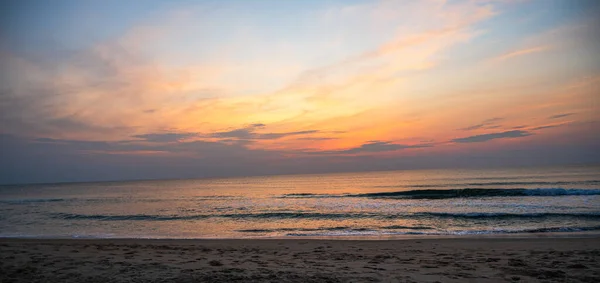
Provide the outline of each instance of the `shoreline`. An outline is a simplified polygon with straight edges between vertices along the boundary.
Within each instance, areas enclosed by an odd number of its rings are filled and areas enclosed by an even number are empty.
[[[443,234],[439,235],[423,234],[387,234],[377,235],[311,236],[259,236],[237,237],[190,237],[186,238],[155,237],[151,236],[145,237],[129,237],[83,236],[0,236],[0,241],[7,240],[106,240],[160,240],[183,241],[203,241],[208,240],[212,241],[227,240],[320,240],[343,241],[385,241],[408,240],[433,240],[456,239],[525,239],[552,238],[600,238],[600,232],[596,231],[580,231],[578,232],[551,232],[529,233],[504,233],[460,234]]]
[[[365,282],[477,282],[481,281],[492,282],[600,282],[600,236],[582,237],[531,237],[527,238],[491,237],[426,238],[386,240],[286,239],[73,239],[44,239],[0,238],[0,282]]]

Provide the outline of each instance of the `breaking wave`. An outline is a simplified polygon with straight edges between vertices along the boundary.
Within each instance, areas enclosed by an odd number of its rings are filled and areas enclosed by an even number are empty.
[[[576,189],[554,188],[548,188],[526,189],[522,188],[508,189],[493,189],[471,188],[463,189],[451,189],[443,190],[435,189],[388,192],[365,193],[359,194],[312,194],[308,193],[294,194],[287,194],[279,197],[284,198],[319,198],[354,197],[377,198],[400,199],[439,199],[462,198],[487,197],[517,197],[540,196],[563,196],[586,195],[600,195],[600,189]]]

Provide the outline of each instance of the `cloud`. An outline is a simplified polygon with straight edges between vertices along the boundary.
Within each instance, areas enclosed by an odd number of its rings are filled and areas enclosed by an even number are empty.
[[[495,125],[495,122],[503,120],[505,118],[496,117],[494,118],[492,118],[484,120],[482,123],[463,128],[458,129],[458,130],[467,131],[479,129],[484,128],[488,129],[497,128],[499,127],[499,125]]]
[[[430,145],[410,145],[396,144],[388,142],[382,141],[371,141],[364,144],[359,147],[346,150],[342,151],[344,153],[353,153],[374,152],[393,151],[397,150],[413,148],[417,148],[430,147]]]
[[[244,175],[256,175],[279,172],[280,168],[276,164],[284,159],[281,152],[256,149],[249,149],[239,144],[229,144],[221,142],[201,141],[182,142],[167,144],[125,141],[107,142],[44,138],[34,139],[0,134],[0,148],[2,155],[0,159],[0,184],[9,183],[55,182],[76,181],[150,179],[165,178],[190,178]]]
[[[149,134],[135,135],[131,137],[143,139],[148,142],[176,142],[185,139],[197,136],[199,134],[195,133],[151,133]]]
[[[362,6],[355,9],[344,9],[355,17],[355,21],[361,23],[350,31],[351,37],[355,37],[356,30],[364,27],[363,20],[367,17],[372,17],[371,21],[376,22],[387,19],[394,24],[393,30],[397,30],[396,34],[392,34],[386,41],[373,48],[367,49],[318,68],[305,70],[293,85],[301,85],[326,81],[337,86],[348,81],[381,81],[386,80],[402,71],[420,70],[432,67],[434,63],[433,57],[443,52],[446,47],[457,44],[476,35],[474,28],[475,24],[491,17],[495,14],[491,5],[480,5],[476,3],[462,3],[458,5],[441,5],[436,1],[380,1],[375,4]],[[433,20],[426,25],[421,25],[419,13]],[[336,18],[338,22],[340,17],[344,17],[343,12]],[[414,24],[412,29],[403,28]]]
[[[484,120],[484,123],[489,123],[487,124],[491,123],[504,120],[504,118],[500,117],[496,117],[492,118]]]
[[[451,140],[452,142],[459,143],[467,143],[484,142],[495,139],[525,137],[531,135],[529,132],[520,130],[512,130],[514,131],[509,131],[497,133],[484,134],[480,135],[476,135],[463,138],[459,138]]]
[[[492,125],[485,127],[485,129],[496,129],[501,127],[501,125]]]
[[[315,141],[326,140],[333,140],[338,139],[340,138],[332,137],[301,137],[296,139],[297,140]]]
[[[559,123],[561,124],[556,124],[550,125],[540,126],[532,128],[530,129],[533,130],[539,130],[553,128],[559,127],[571,124],[572,123]]]
[[[548,119],[557,119],[573,115],[575,113],[563,113],[565,114],[560,114],[554,115],[549,117]]]
[[[468,131],[482,128],[482,127],[486,125],[482,123],[480,124],[478,124],[463,128],[462,128],[458,130]]]
[[[35,145],[39,148],[43,148],[53,152],[87,153],[92,154],[114,154],[144,152],[157,152],[168,153],[175,156],[184,155],[190,158],[212,159],[230,162],[241,156],[251,157],[258,160],[271,158],[280,154],[276,151],[271,151],[256,149],[250,149],[246,148],[244,143],[225,141],[205,141],[201,140],[187,141],[180,140],[187,134],[150,134],[138,136],[149,136],[145,141],[150,141],[150,143],[142,143],[130,140],[114,141],[110,142],[106,141],[94,141],[41,138],[31,140],[27,139],[21,139],[23,143]],[[180,141],[176,143],[168,143],[173,141]]]
[[[263,124],[253,124],[249,126],[244,128],[236,129],[229,131],[219,132],[213,133],[208,135],[208,137],[217,138],[225,138],[230,139],[232,138],[246,140],[273,140],[278,139],[289,136],[305,135],[309,134],[318,133],[320,131],[316,130],[294,131],[290,132],[263,133],[257,133],[256,130],[258,128],[263,128],[267,125]]]
[[[240,129],[237,129],[229,131],[221,132],[217,132],[209,135],[212,137],[219,138],[227,138],[248,139],[253,139],[256,135],[253,128],[244,128]]]
[[[0,95],[0,117],[6,125],[2,132],[18,135],[51,135],[57,137],[93,139],[103,136],[113,139],[131,135],[133,128],[139,127],[150,132],[163,128],[171,127],[190,114],[188,110],[192,108],[210,117],[214,108],[207,100],[217,101],[216,96],[224,92],[223,85],[219,85],[212,81],[212,74],[219,73],[211,65],[203,68],[193,65],[181,67],[171,67],[158,60],[154,61],[146,53],[129,46],[125,46],[116,39],[79,50],[71,50],[65,55],[57,57],[53,55],[59,50],[40,51],[36,56],[27,56],[17,52],[0,52],[0,61],[9,63],[11,74],[26,81],[12,80],[7,82]],[[39,56],[46,60],[34,60]]]
[[[549,125],[545,126],[542,126],[531,128],[531,130],[539,130],[553,128],[560,126],[558,125]]]
[[[549,49],[549,46],[538,46],[536,47],[528,48],[509,52],[494,58],[491,61],[497,62],[502,61],[516,57],[525,55],[535,53],[541,52]]]
[[[213,138],[267,140],[317,133],[316,129],[306,130],[301,125],[311,125],[330,118],[346,117],[379,106],[398,92],[381,81],[395,78],[402,72],[428,68],[450,47],[463,42],[477,33],[474,25],[494,14],[492,5],[476,5],[468,1],[455,5],[441,5],[437,0],[427,1],[378,1],[356,6],[351,4],[325,5],[325,9],[297,16],[310,17],[325,11],[331,21],[322,23],[319,18],[314,22],[301,17],[298,23],[307,22],[316,24],[294,26],[293,37],[281,36],[279,29],[259,26],[260,34],[255,34],[255,24],[242,18],[242,25],[220,20],[234,17],[236,9],[221,9],[199,17],[196,10],[182,8],[187,16],[168,15],[150,19],[151,26],[143,24],[126,28],[120,36],[91,44],[84,50],[71,50],[59,58],[50,54],[48,62],[42,65],[36,59],[9,53],[8,57],[19,59],[17,64],[9,64],[16,77],[32,79],[22,88],[9,86],[19,101],[9,101],[0,105],[0,112],[16,116],[2,121],[9,125],[3,132],[19,135],[32,135],[74,139],[97,139],[110,136],[111,140],[122,139],[136,133],[159,133],[161,129],[174,129],[178,131],[207,132],[213,129],[235,129],[214,134]],[[251,129],[243,128],[246,121],[260,121],[273,124],[290,120],[280,132],[262,133],[257,129],[265,124],[254,124]],[[81,123],[81,128],[69,130],[51,123],[58,119]],[[178,136],[139,136],[154,141],[170,141]],[[364,94],[367,89],[377,95],[365,100]],[[194,29],[214,20],[220,24]],[[423,14],[432,20],[421,26]],[[238,27],[249,26],[237,35]],[[29,92],[39,94],[26,99]],[[356,34],[364,34],[368,39],[359,38]],[[187,44],[173,44],[183,39]],[[364,25],[365,19],[374,25]],[[102,132],[96,129],[106,127]]]
[[[315,154],[350,154],[369,153],[373,153],[393,151],[401,150],[405,149],[424,148],[434,146],[431,144],[418,144],[412,145],[398,144],[386,141],[378,141],[370,141],[361,145],[360,146],[343,150],[326,151],[322,151],[310,152],[308,153]]]
[[[23,143],[30,143],[38,146],[42,148],[47,147],[51,147],[55,149],[69,150],[73,152],[82,151],[108,151],[116,149],[124,150],[128,150],[133,149],[127,145],[117,145],[119,144],[103,141],[90,141],[72,140],[68,140],[48,138],[37,138],[32,140],[23,139]]]

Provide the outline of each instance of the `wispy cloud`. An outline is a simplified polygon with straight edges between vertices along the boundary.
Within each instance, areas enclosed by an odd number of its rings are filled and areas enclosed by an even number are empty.
[[[296,140],[313,141],[318,141],[331,140],[335,140],[340,138],[334,137],[301,137],[296,139]]]
[[[231,138],[247,140],[271,140],[278,139],[289,136],[293,136],[313,134],[320,132],[317,130],[306,130],[302,131],[282,132],[271,132],[261,133],[257,132],[257,129],[265,127],[265,124],[253,124],[248,127],[226,131],[213,133],[208,135],[209,137],[218,138]]]
[[[314,154],[350,154],[373,153],[388,152],[401,150],[408,149],[412,149],[432,147],[434,144],[415,144],[413,145],[399,144],[387,141],[378,141],[370,141],[359,146],[342,150],[325,151],[321,151],[309,152],[307,153]]]
[[[40,138],[32,140],[31,142],[54,148],[54,151],[60,149],[60,151],[66,150],[78,152],[97,154],[129,154],[155,152],[165,153],[173,155],[183,155],[193,158],[204,158],[217,159],[222,158],[229,161],[234,160],[235,156],[252,156],[257,159],[266,158],[270,158],[278,155],[279,153],[275,151],[267,151],[256,149],[250,149],[245,147],[243,143],[230,143],[226,141],[182,140],[178,139],[181,135],[179,134],[149,134],[148,142],[141,142],[133,140],[126,140],[109,142],[105,141],[96,141],[76,140],[45,138]],[[173,143],[168,143],[172,141],[180,141]],[[27,139],[23,142],[29,142]]]
[[[531,128],[531,130],[540,130],[552,128],[558,127],[558,125],[548,125],[544,126],[540,126]]]
[[[194,137],[198,135],[197,133],[151,133],[149,134],[135,135],[132,137],[142,139],[148,142],[175,142]]]
[[[553,115],[547,118],[550,119],[558,119],[570,116],[574,114],[575,113],[563,113],[565,114],[561,114]]]
[[[531,130],[540,130],[554,128],[565,126],[571,124],[569,123],[562,123],[558,124],[555,124],[539,126],[531,128]]]
[[[535,53],[543,52],[551,48],[547,45],[542,45],[544,46],[539,46],[512,51],[509,52],[493,58],[490,60],[493,62],[498,62],[503,61],[517,57]]]
[[[477,135],[461,138],[453,139],[452,142],[459,143],[470,143],[485,142],[491,140],[497,139],[525,137],[531,135],[529,132],[520,130],[512,130],[514,131],[509,131],[497,133],[493,133]]]
[[[484,120],[484,121],[479,124],[478,124],[463,128],[461,128],[458,130],[469,131],[483,128],[490,129],[499,127],[499,125],[494,124],[499,121],[501,121],[505,118],[495,117],[497,118],[492,118]]]

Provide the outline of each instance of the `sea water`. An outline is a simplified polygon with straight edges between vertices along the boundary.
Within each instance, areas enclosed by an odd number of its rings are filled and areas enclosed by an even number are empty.
[[[37,237],[50,238],[81,237],[104,238],[253,238],[276,237],[349,237],[353,236],[377,238],[403,235],[426,236],[492,234],[496,235],[600,231],[600,167],[588,166],[462,170],[417,170],[311,175],[296,175],[209,179],[135,181],[114,182],[10,185],[0,186],[0,237]]]

